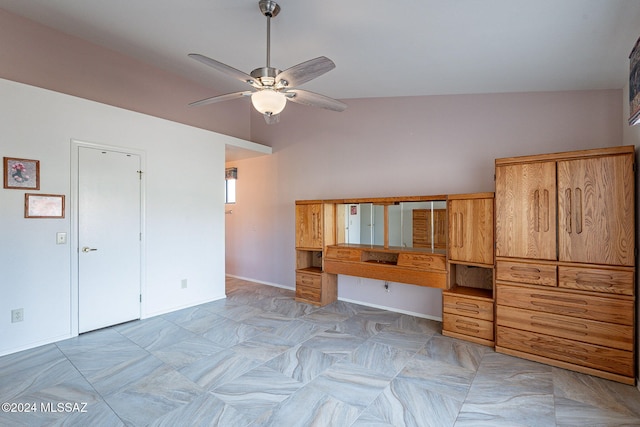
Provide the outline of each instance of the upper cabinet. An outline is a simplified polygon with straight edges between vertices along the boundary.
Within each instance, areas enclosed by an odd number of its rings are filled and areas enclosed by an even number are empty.
[[[496,165],[496,256],[556,260],[556,161],[536,161],[528,163]]]
[[[479,193],[477,194],[449,196],[448,204],[449,224],[449,261],[489,265],[493,265],[494,261],[493,251],[494,245],[493,223],[494,219],[494,193]]]
[[[559,260],[575,262],[628,266],[634,266],[634,200],[633,155],[617,155],[573,160],[559,161],[557,165],[558,183],[558,242]]]
[[[320,202],[314,203],[296,204],[296,248],[305,249],[312,249],[323,250],[324,245],[335,243],[334,232],[334,222],[333,205]]]
[[[573,157],[550,159],[551,155],[533,156],[519,163],[509,164],[514,159],[499,159],[496,164],[496,256],[545,260],[628,266],[634,265],[634,203],[633,154],[607,154],[608,150],[600,150],[603,154],[578,152]]]

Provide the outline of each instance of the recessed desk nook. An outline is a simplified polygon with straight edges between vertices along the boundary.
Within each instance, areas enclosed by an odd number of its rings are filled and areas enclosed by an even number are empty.
[[[402,283],[447,289],[446,241],[447,237],[446,218],[446,196],[435,196],[363,199],[339,201],[335,203],[336,213],[336,244],[327,246],[325,257],[325,271],[332,274],[341,274]]]

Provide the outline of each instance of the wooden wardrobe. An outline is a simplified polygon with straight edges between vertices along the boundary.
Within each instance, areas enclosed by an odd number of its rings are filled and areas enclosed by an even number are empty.
[[[634,146],[623,146],[601,149],[501,159],[496,159],[495,225],[496,247],[496,351],[505,353],[630,384],[635,384],[635,225]]]

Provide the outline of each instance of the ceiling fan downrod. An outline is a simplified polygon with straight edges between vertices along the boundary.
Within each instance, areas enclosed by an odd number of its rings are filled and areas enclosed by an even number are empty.
[[[266,67],[270,69],[270,26],[271,18],[277,16],[280,11],[280,7],[275,1],[271,0],[259,0],[259,7],[261,12],[267,19],[267,47],[266,54],[267,52],[266,63]]]

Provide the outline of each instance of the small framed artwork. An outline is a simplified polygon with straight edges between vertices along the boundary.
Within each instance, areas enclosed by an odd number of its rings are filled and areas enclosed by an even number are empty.
[[[629,86],[629,100],[630,110],[629,125],[640,124],[640,37],[636,43],[630,55]]]
[[[25,218],[65,218],[65,195],[25,193]]]
[[[23,159],[4,157],[4,189],[25,189],[38,190],[40,189],[39,174],[39,161],[35,160]]]

